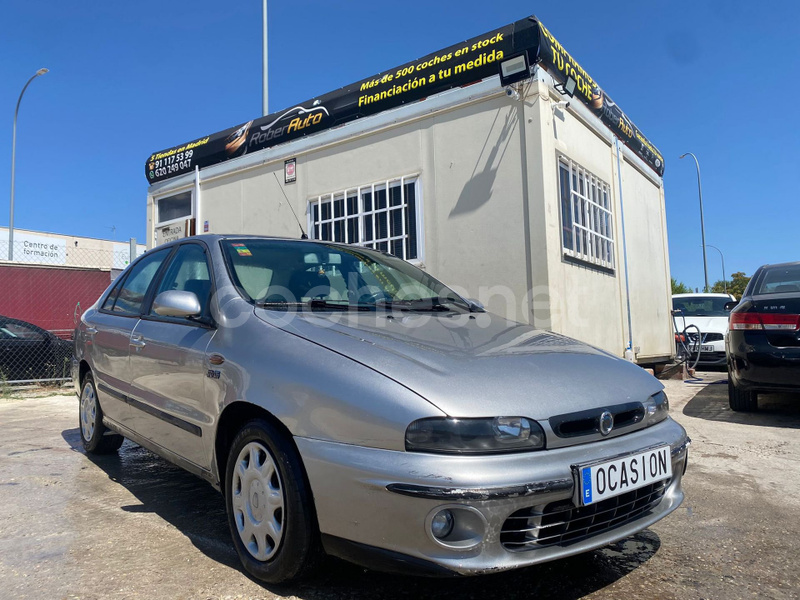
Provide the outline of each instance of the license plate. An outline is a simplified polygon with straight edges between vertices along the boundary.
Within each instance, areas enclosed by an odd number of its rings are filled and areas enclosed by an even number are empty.
[[[714,348],[713,345],[701,345],[700,347],[699,345],[700,351],[701,352],[714,352]],[[697,346],[696,344],[691,347],[691,351],[694,352],[698,352],[698,344]]]
[[[663,446],[609,461],[576,467],[578,478],[581,504],[585,506],[649,485],[662,480],[671,478],[672,472],[670,446]]]

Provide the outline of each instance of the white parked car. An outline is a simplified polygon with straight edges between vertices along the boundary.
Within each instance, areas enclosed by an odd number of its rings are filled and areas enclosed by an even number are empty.
[[[687,332],[686,345],[692,354],[691,363],[696,357],[696,353],[700,352],[698,364],[703,365],[722,365],[726,364],[725,341],[728,330],[728,323],[729,311],[725,310],[725,304],[737,300],[733,295],[722,293],[691,293],[673,295],[673,311],[679,311],[675,316],[678,331],[681,332],[691,325],[696,326],[700,334],[692,327]]]

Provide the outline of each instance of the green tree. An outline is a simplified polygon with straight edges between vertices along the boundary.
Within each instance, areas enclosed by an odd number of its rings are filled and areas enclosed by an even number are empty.
[[[671,280],[672,294],[678,294],[691,293],[692,291],[687,285],[682,282],[678,282],[674,277]]]
[[[731,281],[725,280],[718,280],[710,287],[710,292],[717,293],[730,293],[730,289],[732,284]]]
[[[731,275],[731,285],[728,286],[729,292],[734,295],[737,299],[741,299],[749,282],[752,277],[746,276],[744,272],[736,272]]]
[[[715,282],[711,289],[711,292],[718,293],[725,293],[727,286],[727,293],[733,294],[737,299],[741,299],[743,295],[747,285],[750,281],[750,277],[746,276],[744,272],[736,272],[731,275],[731,280],[724,282],[722,279]]]

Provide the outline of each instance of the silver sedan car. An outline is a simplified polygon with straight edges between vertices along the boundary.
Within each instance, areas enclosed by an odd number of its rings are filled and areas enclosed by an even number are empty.
[[[205,235],[161,246],[136,259],[82,317],[76,335],[75,381],[79,383],[79,421],[84,448],[91,453],[115,452],[125,437],[209,481],[224,494],[233,542],[247,572],[273,584],[302,576],[325,552],[371,568],[431,575],[471,575],[521,567],[594,549],[634,534],[675,510],[684,498],[680,482],[687,465],[689,441],[683,428],[670,418],[662,384],[639,367],[574,340],[492,315],[419,269],[395,257],[369,249],[318,241]]]

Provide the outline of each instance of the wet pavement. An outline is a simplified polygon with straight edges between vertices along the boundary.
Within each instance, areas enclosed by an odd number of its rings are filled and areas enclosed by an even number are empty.
[[[675,513],[642,532],[606,548],[564,560],[510,572],[475,578],[439,580],[380,574],[329,558],[310,579],[292,586],[263,586],[240,571],[225,519],[223,498],[209,485],[128,441],[116,456],[90,457],[81,450],[76,397],[0,398],[0,598],[132,598],[300,598],[308,600],[438,598],[448,599],[515,598],[800,598],[800,570],[797,565],[800,530],[800,497],[796,491],[800,467],[800,397],[765,395],[760,414],[733,414],[728,408],[723,373],[703,373],[700,384],[666,381],[673,417],[683,424],[693,439],[688,472],[683,481],[688,498]]]

